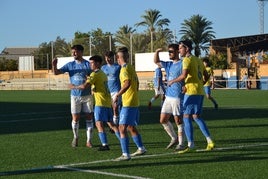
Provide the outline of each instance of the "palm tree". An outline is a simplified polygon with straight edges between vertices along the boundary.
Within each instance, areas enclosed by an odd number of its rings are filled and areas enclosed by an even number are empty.
[[[159,30],[155,32],[155,36],[157,40],[158,41],[155,41],[154,45],[157,49],[158,46],[159,48],[166,47],[170,44],[173,43],[177,43],[175,42],[174,41],[174,35],[172,31],[169,31],[171,30],[167,28],[165,29],[159,29]]]
[[[151,39],[151,52],[153,52],[153,35],[155,31],[155,29],[159,28],[163,28],[164,26],[168,26],[170,22],[170,20],[166,18],[162,19],[160,19],[162,15],[161,16],[160,11],[156,10],[148,9],[150,10],[146,10],[144,15],[141,16],[143,19],[144,20],[134,25],[137,26],[143,26],[147,27],[150,33]]]
[[[134,55],[133,50],[133,34],[136,30],[131,27],[127,26],[129,25],[123,25],[125,26],[120,27],[118,31],[116,32],[115,36],[115,40],[118,44],[119,46],[123,46],[127,47],[130,51],[130,61],[132,65],[133,53]]]
[[[208,45],[210,41],[211,40],[216,37],[214,36],[215,32],[211,30],[214,29],[211,27],[212,23],[202,16],[200,15],[194,15],[189,18],[189,19],[183,20],[185,21],[181,24],[182,26],[180,31],[180,35],[181,33],[183,35],[181,39],[183,40],[188,39],[192,41],[193,43],[194,48],[194,52],[195,56],[200,56],[201,54],[201,50],[205,51],[207,54],[209,47]]]
[[[118,31],[116,32],[115,37],[116,42],[120,44],[119,45],[128,47],[130,50],[130,40],[132,35],[136,30],[131,27],[127,26],[129,25],[125,25],[121,27],[120,27]]]

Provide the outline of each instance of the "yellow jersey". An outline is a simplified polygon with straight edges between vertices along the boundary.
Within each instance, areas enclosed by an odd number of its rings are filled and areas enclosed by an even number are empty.
[[[98,70],[91,73],[86,82],[92,85],[94,85],[94,92],[95,106],[110,107],[111,107],[112,103],[111,96],[110,92],[108,88],[108,80],[106,75],[102,70]]]
[[[122,88],[125,80],[130,80],[130,86],[122,95],[122,103],[123,107],[138,107],[139,105],[139,98],[138,91],[139,83],[137,75],[134,69],[131,65],[127,64],[126,64],[122,66],[121,69],[119,77],[120,77],[121,86]]]
[[[208,81],[203,85],[205,86],[211,86],[211,78],[213,75],[213,71],[211,67],[205,67],[205,68],[207,72],[209,77]]]
[[[184,57],[183,62],[183,70],[187,70],[188,72],[188,74],[185,80],[186,94],[189,95],[204,95],[203,84],[203,73],[205,69],[203,62],[197,57],[192,55],[188,57]]]

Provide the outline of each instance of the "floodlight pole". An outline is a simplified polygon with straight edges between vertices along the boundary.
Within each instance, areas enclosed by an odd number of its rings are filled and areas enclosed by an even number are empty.
[[[109,35],[109,49],[111,52],[112,48],[112,42],[111,44],[112,39],[112,35]]]
[[[130,62],[132,66],[132,58],[133,52],[132,49],[133,51],[132,47],[133,49],[132,44],[132,33],[130,33]]]
[[[92,49],[91,48],[92,44],[92,40],[90,35],[89,37],[89,55],[91,56]]]

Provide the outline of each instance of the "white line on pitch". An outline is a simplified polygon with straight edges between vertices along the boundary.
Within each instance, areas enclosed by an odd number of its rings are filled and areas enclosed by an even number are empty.
[[[211,151],[215,151],[228,150],[233,149],[248,148],[253,147],[268,146],[268,143],[258,143],[256,144],[245,145],[233,146],[227,147],[215,148]],[[63,167],[76,166],[92,164],[99,163],[112,162],[115,160],[113,159],[109,159],[105,160],[101,160],[88,162],[78,163],[69,164],[54,166],[57,167]],[[143,158],[149,158],[162,156],[171,155],[177,154],[177,152],[170,152],[168,153],[163,153],[147,155],[143,155],[134,157],[132,157],[132,159]],[[196,152],[205,152],[203,151],[211,152],[204,149],[197,149]]]
[[[112,162],[115,160],[111,159],[107,159],[109,160],[101,160],[88,162],[80,163],[76,163],[63,165],[51,166],[43,167],[39,168],[35,168],[24,170],[16,171],[4,172],[0,172],[0,176],[4,176],[30,172],[34,171],[51,169],[55,168],[56,169],[65,169],[77,171],[93,173],[100,174],[108,175],[122,177],[134,178],[136,177],[138,179],[146,179],[142,177],[125,175],[110,173],[106,172],[102,172],[93,170],[84,170],[70,167],[73,166],[75,166],[92,164],[99,163]],[[257,147],[264,146],[268,146],[268,143],[258,143],[256,144],[243,145],[226,147],[216,148],[212,149],[218,151],[224,150],[227,150],[244,148]],[[175,155],[175,154],[179,155],[175,152],[168,152],[170,153],[155,154],[149,155],[145,155],[134,157],[132,158],[149,158],[162,156],[171,155]],[[203,149],[199,149],[195,151],[198,152],[203,152],[207,150]]]
[[[236,146],[224,147],[218,148],[214,148],[213,151],[216,150],[216,151],[227,150],[236,149],[245,148],[256,147],[263,146],[267,146],[268,144],[268,143],[260,143],[258,144],[244,145]],[[202,152],[207,151],[206,149],[197,149],[196,152]]]
[[[105,160],[101,160],[88,162],[78,163],[69,164],[61,165],[53,166],[56,167],[60,167],[58,168],[62,167],[77,166],[83,165],[94,164],[99,163],[112,162],[116,161],[113,159],[109,159]],[[144,155],[140,156],[132,157],[133,159],[136,158],[149,158],[162,156],[171,155],[177,154],[173,152],[169,152],[171,153],[154,154],[148,155]]]
[[[105,172],[93,170],[87,170],[75,168],[69,167],[65,167],[63,166],[61,167],[57,166],[59,167],[55,167],[53,168],[61,169],[65,169],[75,171],[90,173],[99,174],[111,176],[122,177],[127,178],[142,179],[150,179],[146,177],[146,178],[138,176],[134,176],[121,174],[117,174],[108,172]]]
[[[115,160],[111,159],[107,159],[109,160],[103,160],[95,161],[80,163],[75,163],[71,164],[54,166],[54,168],[71,170],[75,171],[91,173],[107,175],[112,176],[121,177],[132,178],[141,179],[145,179],[142,177],[136,176],[132,176],[120,174],[111,173],[107,172],[103,172],[94,170],[86,170],[70,167],[72,166],[76,166],[92,164],[99,163],[109,162],[113,162]],[[260,143],[258,144],[245,145],[226,147],[216,148],[212,149],[218,151],[223,150],[237,149],[251,147],[267,146],[268,144],[268,143]],[[149,158],[163,156],[170,155],[174,155],[178,153],[176,152],[170,152],[168,153],[156,154],[137,156],[138,157],[133,157],[133,159],[136,158]],[[203,152],[207,150],[203,149],[199,149],[195,151],[198,152]]]

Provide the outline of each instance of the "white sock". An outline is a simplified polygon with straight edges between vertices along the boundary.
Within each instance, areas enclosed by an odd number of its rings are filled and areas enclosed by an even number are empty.
[[[194,142],[188,142],[188,147],[190,148],[194,148]]]
[[[174,130],[173,126],[169,120],[167,123],[161,125],[165,128],[164,129],[167,133],[172,139],[173,140],[174,140],[178,137],[177,136]]]
[[[87,138],[87,142],[91,142],[91,141],[93,134],[93,121],[91,120],[86,120],[86,130]]]
[[[79,122],[78,120],[78,122],[72,121],[71,126],[72,124],[72,129],[74,137],[74,138],[78,138]]]
[[[211,143],[212,141],[213,140],[209,137],[206,137],[207,143]]]
[[[179,124],[181,125],[177,125],[178,131],[178,137],[179,145],[182,145],[183,143],[183,124]]]

